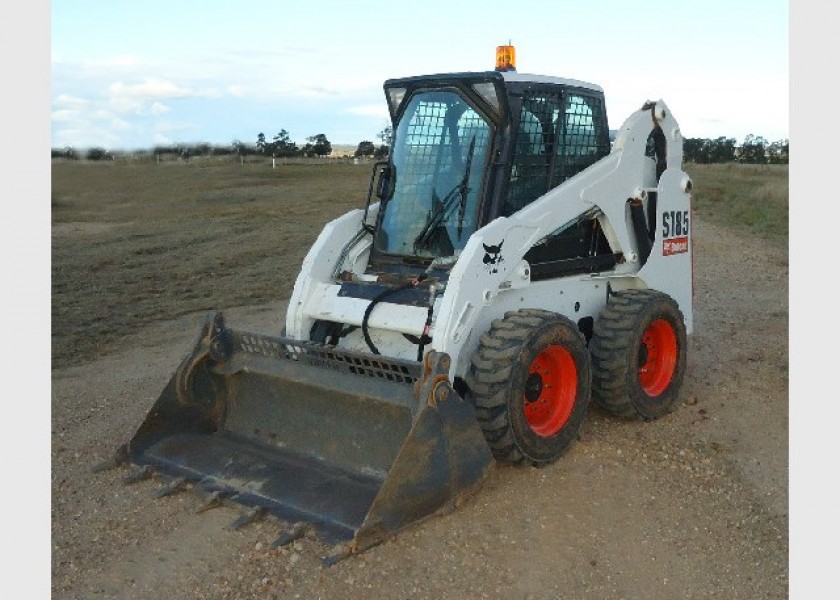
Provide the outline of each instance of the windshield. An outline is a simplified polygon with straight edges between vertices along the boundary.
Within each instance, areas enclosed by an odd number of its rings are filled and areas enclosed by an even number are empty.
[[[487,162],[491,129],[489,123],[454,91],[428,91],[415,94],[410,100],[396,128],[392,156],[396,176],[393,196],[383,207],[379,229],[376,236],[376,249],[387,253],[433,257],[454,255],[455,250],[462,249],[476,228],[478,200]]]

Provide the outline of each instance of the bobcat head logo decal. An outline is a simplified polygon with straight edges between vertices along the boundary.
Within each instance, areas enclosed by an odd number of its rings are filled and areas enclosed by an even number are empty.
[[[490,273],[497,273],[499,264],[504,261],[504,260],[501,254],[502,246],[505,240],[503,240],[497,245],[488,246],[487,244],[483,244],[485,254],[482,261]]]

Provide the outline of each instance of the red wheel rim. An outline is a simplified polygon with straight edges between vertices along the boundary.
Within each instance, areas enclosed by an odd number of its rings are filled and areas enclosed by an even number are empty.
[[[642,336],[642,346],[640,350],[639,380],[642,388],[649,396],[658,396],[663,393],[671,382],[676,367],[678,351],[676,334],[670,323],[664,319],[657,319],[651,323]]]
[[[533,432],[542,437],[549,437],[557,433],[567,422],[574,406],[577,392],[577,368],[573,358],[567,350],[561,346],[551,345],[536,357],[530,366],[524,397],[524,415]]]

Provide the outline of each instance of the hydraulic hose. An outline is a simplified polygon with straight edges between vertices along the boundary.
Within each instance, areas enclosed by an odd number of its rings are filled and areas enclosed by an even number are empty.
[[[437,288],[433,283],[430,287],[429,306],[428,304],[427,317],[423,331],[419,339],[417,358],[417,362],[422,362],[425,346],[431,339],[429,335],[433,318],[434,304]]]
[[[429,265],[424,272],[409,282],[401,285],[395,288],[387,289],[376,295],[366,309],[362,321],[362,330],[365,341],[372,353],[377,355],[381,354],[370,337],[368,329],[368,321],[371,313],[375,306],[386,298],[401,291],[415,287],[430,276],[433,269],[449,267],[457,262],[458,256],[454,255],[449,257],[439,257],[434,259]],[[433,294],[430,300],[430,304],[426,322],[423,333],[420,339],[419,360],[422,360],[422,354],[425,344],[429,342],[428,333],[431,325],[434,301]],[[441,289],[434,286],[435,290]]]
[[[373,354],[379,355],[381,354],[369,335],[368,324],[369,318],[372,311],[376,305],[385,299],[395,294],[410,288],[415,287],[427,277],[427,273],[424,273],[409,282],[396,287],[384,290],[375,296],[367,307],[364,314],[362,322],[362,330],[365,341]]]
[[[640,264],[644,266],[651,252],[652,246],[646,222],[646,218],[642,201],[638,199],[630,198],[628,201],[630,208],[631,219],[638,248]]]

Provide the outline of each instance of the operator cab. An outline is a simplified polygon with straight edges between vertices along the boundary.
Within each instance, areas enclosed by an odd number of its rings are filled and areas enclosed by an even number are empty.
[[[457,256],[475,231],[500,216],[509,216],[611,152],[603,90],[599,86],[575,80],[516,73],[512,55],[497,61],[497,71],[429,75],[387,80],[384,89],[392,121],[393,138],[388,165],[382,172],[378,193],[380,202],[368,272],[399,271],[401,264],[416,271],[418,265],[428,265],[435,258]]]

